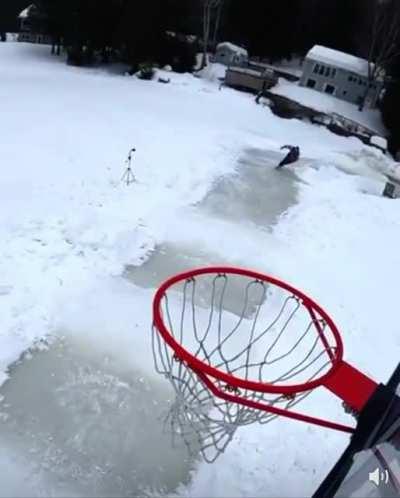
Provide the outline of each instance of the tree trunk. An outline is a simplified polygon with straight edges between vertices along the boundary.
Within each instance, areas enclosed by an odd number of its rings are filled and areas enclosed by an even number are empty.
[[[203,13],[203,52],[201,65],[200,69],[204,69],[206,67],[207,63],[208,40],[209,38],[209,26],[210,22],[209,13],[210,8],[209,7],[209,0],[205,0],[204,2]]]
[[[368,95],[370,92],[373,84],[376,78],[376,73],[375,68],[377,67],[370,62],[368,64],[368,74],[367,85],[362,98],[358,107],[358,109],[361,113],[364,110],[366,102]]]
[[[223,0],[221,0],[219,3],[217,12],[217,16],[215,22],[213,37],[213,42],[212,40],[213,46],[215,49],[218,39],[218,35],[221,18],[223,4]]]

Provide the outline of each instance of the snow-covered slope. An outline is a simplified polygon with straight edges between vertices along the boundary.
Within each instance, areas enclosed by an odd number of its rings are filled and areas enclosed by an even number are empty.
[[[275,117],[268,109],[255,105],[252,97],[229,89],[219,90],[218,84],[188,75],[168,74],[171,84],[142,81],[97,70],[70,68],[49,54],[48,47],[6,43],[0,46],[1,152],[0,199],[0,380],[6,380],[8,366],[27,348],[40,339],[64,333],[83,337],[91,349],[114,354],[120,365],[134,364],[152,374],[152,360],[149,353],[152,291],[128,284],[121,276],[127,264],[140,264],[156,246],[165,242],[196,247],[214,255],[214,262],[239,264],[282,277],[308,292],[330,312],[343,332],[347,359],[378,380],[386,380],[399,357],[400,345],[397,328],[397,283],[400,278],[400,201],[380,198],[385,171],[391,162],[378,151],[363,146],[359,140],[339,137],[322,128]],[[309,496],[347,442],[346,436],[280,419],[267,426],[250,426],[240,430],[227,452],[213,465],[199,464],[183,494],[195,496]],[[279,149],[285,142],[300,145],[304,162],[298,168],[299,204],[287,211],[271,232],[240,219],[228,221],[193,211],[222,175],[234,174],[244,149],[255,148],[279,155]],[[132,166],[138,182],[128,187],[120,182],[125,168],[124,160],[132,146],[137,149]],[[346,417],[336,399],[327,404],[333,419]]]

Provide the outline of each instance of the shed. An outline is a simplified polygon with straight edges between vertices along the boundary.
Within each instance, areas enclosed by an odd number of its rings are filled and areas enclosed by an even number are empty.
[[[239,66],[243,66],[247,65],[248,61],[248,54],[247,50],[239,46],[233,44],[229,42],[223,42],[219,44],[218,43],[217,47],[214,61],[223,64],[227,66],[234,65]]]

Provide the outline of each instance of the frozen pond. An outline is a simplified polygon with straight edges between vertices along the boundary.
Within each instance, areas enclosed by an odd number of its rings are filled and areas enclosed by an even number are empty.
[[[31,492],[35,496],[34,483],[40,483],[38,494],[44,496],[134,496],[152,494],[159,495],[173,492],[180,484],[188,481],[193,462],[189,458],[186,447],[173,447],[171,436],[164,428],[164,417],[170,403],[169,399],[171,392],[165,387],[169,384],[159,384],[134,370],[124,373],[115,370],[106,358],[95,357],[77,343],[61,341],[54,344],[47,350],[29,353],[11,368],[11,377],[1,388],[0,418],[0,438],[2,447],[8,447],[11,454],[26,455],[24,475],[30,474]],[[5,488],[3,483],[0,496],[8,496],[10,491]]]

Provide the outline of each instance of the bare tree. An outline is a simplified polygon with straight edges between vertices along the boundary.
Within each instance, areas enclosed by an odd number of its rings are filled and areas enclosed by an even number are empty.
[[[218,38],[218,34],[221,22],[222,12],[224,4],[224,0],[220,0],[217,8],[217,12],[215,21],[214,28],[212,43],[214,47],[216,46]]]
[[[209,43],[211,28],[212,15],[214,10],[222,3],[222,0],[202,0],[203,8],[203,52],[201,66],[202,70],[207,64],[207,55]]]
[[[367,54],[368,66],[368,81],[363,98],[360,103],[359,110],[362,111],[365,105],[367,99],[374,85],[380,77],[383,77],[383,72],[394,59],[400,55],[400,9],[393,0],[382,0],[375,3],[372,20],[370,26],[369,42]]]

